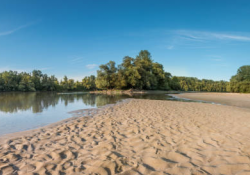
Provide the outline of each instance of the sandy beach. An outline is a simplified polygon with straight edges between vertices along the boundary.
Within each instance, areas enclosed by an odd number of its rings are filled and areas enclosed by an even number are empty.
[[[185,98],[193,100],[201,100],[209,102],[213,102],[228,105],[233,106],[246,108],[250,108],[250,94],[231,93],[183,93],[181,94],[174,94],[174,96],[181,98]]]
[[[129,101],[105,108],[93,117],[81,117],[49,127],[42,128],[24,135],[17,135],[2,142],[0,146],[0,175],[13,174],[20,174],[27,175],[31,174],[42,175],[95,174],[107,175],[114,174],[133,175],[150,174],[154,175],[159,174],[194,175],[203,174],[234,174],[241,175],[250,174],[250,109],[210,104],[149,100],[129,100]]]

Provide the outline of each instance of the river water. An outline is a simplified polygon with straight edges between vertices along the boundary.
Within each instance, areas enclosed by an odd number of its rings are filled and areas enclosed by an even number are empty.
[[[12,93],[0,93],[0,135],[33,129],[53,123],[59,121],[72,117],[68,112],[81,109],[97,108],[109,104],[113,104],[128,98],[146,99],[163,100],[171,100],[188,101],[186,100],[176,99],[169,95],[165,94],[139,94],[131,96],[127,95],[108,95],[100,94],[78,93],[52,93],[44,92],[24,93],[18,92]]]

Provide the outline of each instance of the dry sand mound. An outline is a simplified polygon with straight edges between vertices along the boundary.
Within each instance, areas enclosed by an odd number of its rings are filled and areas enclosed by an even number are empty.
[[[4,174],[22,174],[26,175],[30,174],[39,175],[45,174],[49,175],[54,174],[62,175],[75,174],[121,174],[126,175],[133,174],[174,174],[178,175],[199,174],[250,174],[250,110],[226,106],[221,106],[208,104],[188,103],[164,101],[140,100],[132,100],[126,103],[117,105],[103,109],[100,113],[93,117],[83,117],[76,119],[70,123],[65,123],[51,129],[45,128],[29,136],[24,136],[9,140],[0,146],[0,175]]]

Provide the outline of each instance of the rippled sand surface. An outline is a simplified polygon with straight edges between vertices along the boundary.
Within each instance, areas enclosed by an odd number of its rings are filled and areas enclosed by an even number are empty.
[[[21,136],[8,140],[1,144],[0,149],[0,174],[19,174],[52,175],[56,174],[60,175],[77,174],[118,174],[130,175],[166,174],[187,175],[192,174],[196,175],[201,174],[224,174],[228,175],[233,174],[250,174],[250,110],[236,107],[207,104],[166,101],[142,100],[130,100],[128,102],[105,108],[93,117],[82,117],[75,119],[70,122],[60,124],[51,128],[44,128],[38,131],[32,133],[28,136]]]

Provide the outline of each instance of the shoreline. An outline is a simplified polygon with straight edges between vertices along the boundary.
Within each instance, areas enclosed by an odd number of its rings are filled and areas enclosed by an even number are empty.
[[[8,140],[13,139],[17,137],[27,137],[31,135],[46,129],[51,129],[60,125],[65,124],[73,122],[78,119],[83,117],[88,118],[92,118],[93,116],[98,114],[98,112],[100,112],[106,108],[111,107],[118,104],[125,103],[133,99],[124,99],[124,100],[117,102],[113,104],[108,104],[100,107],[84,109],[82,109],[66,112],[71,115],[71,116],[72,117],[52,123],[51,123],[47,125],[32,129],[16,132],[0,135],[0,145],[6,143]],[[86,113],[87,111],[87,114],[83,114]]]
[[[128,95],[141,94],[173,94],[180,93],[180,91],[174,91],[170,90],[172,91],[162,90],[138,90],[134,89],[126,90],[115,90],[111,89],[113,90],[101,90],[91,91],[88,93],[93,94],[100,94],[115,95],[119,95],[124,94]]]
[[[28,136],[20,136],[12,139],[0,145],[0,174],[10,174],[15,171],[19,174],[58,174],[62,173],[69,174],[88,173],[111,174],[149,174],[153,173],[160,174],[164,173],[175,174],[227,174],[246,173],[250,171],[250,146],[249,142],[250,138],[250,125],[250,109],[201,103],[154,100],[145,100],[131,99],[101,109],[94,117],[78,117],[62,123],[32,133]]]
[[[183,98],[191,100],[198,100],[208,102],[218,103],[219,104],[231,106],[242,108],[250,108],[250,94],[232,93],[215,93],[217,92],[211,93],[204,92],[202,93],[187,93],[173,94],[173,96],[179,98]]]
[[[2,144],[8,140],[17,137],[24,137],[28,136],[45,129],[50,129],[59,125],[67,123],[73,122],[79,118],[84,117],[92,117],[98,113],[98,111],[100,111],[106,108],[114,106],[118,104],[129,102],[131,100],[135,100],[132,98],[127,98],[117,102],[113,104],[108,104],[100,107],[84,109],[81,109],[67,112],[67,113],[72,115],[70,116],[72,117],[52,123],[51,123],[47,125],[32,129],[16,132],[0,135],[0,144]],[[216,99],[213,98],[214,101],[204,101],[207,99],[203,97],[203,95],[207,95],[211,96],[211,94],[222,95],[220,94],[226,95],[224,94],[235,95],[246,95],[248,94],[232,93],[219,93],[215,92],[210,93],[204,92],[199,93],[195,92],[181,93],[175,94],[177,93],[171,91],[172,94],[168,94],[171,96],[178,99],[190,100],[190,102],[183,102],[186,103],[199,103],[199,101],[202,103],[208,104],[219,105],[232,106],[242,108],[249,108],[247,107],[238,106],[222,103],[215,103]],[[149,93],[157,94],[162,93],[164,94],[170,91],[146,91],[142,93],[145,94],[151,94]],[[249,95],[248,93],[249,97],[250,99],[250,93]],[[87,112],[87,114],[83,113]],[[133,93],[136,94],[138,93]]]
[[[16,137],[23,137],[28,136],[37,132],[44,129],[50,129],[56,126],[67,123],[73,122],[79,118],[84,117],[92,117],[97,114],[97,112],[109,107],[114,106],[121,103],[125,103],[131,100],[135,100],[132,98],[127,98],[117,102],[113,104],[108,104],[100,107],[85,109],[81,109],[67,112],[67,113],[72,115],[70,116],[72,117],[52,123],[51,123],[47,125],[32,129],[16,132],[0,135],[0,144],[2,144],[8,140],[8,139],[12,139]],[[211,101],[204,101],[208,99],[203,97],[205,96],[203,95],[208,95],[210,96],[214,94],[215,96],[219,95],[221,99],[221,95],[229,95],[231,96],[236,95],[234,96],[243,95],[241,96],[248,95],[250,99],[250,94],[230,93],[224,93],[210,92],[212,93],[203,92],[199,93],[195,92],[180,93],[178,94],[171,92],[173,94],[169,94],[171,97],[179,99],[190,100],[190,102],[183,102],[186,103],[197,103],[201,102],[201,103],[217,105],[232,106],[242,108],[248,108],[248,106],[246,107],[232,104],[232,102],[227,104],[222,101],[222,103],[217,103],[219,102],[215,99],[217,98],[211,98]],[[142,93],[144,94],[148,94],[152,93],[155,94],[170,92],[168,91],[146,91]],[[250,109],[250,102],[249,104],[248,103]],[[86,113],[87,111],[87,114],[83,114]],[[136,94],[138,93],[133,93]]]

